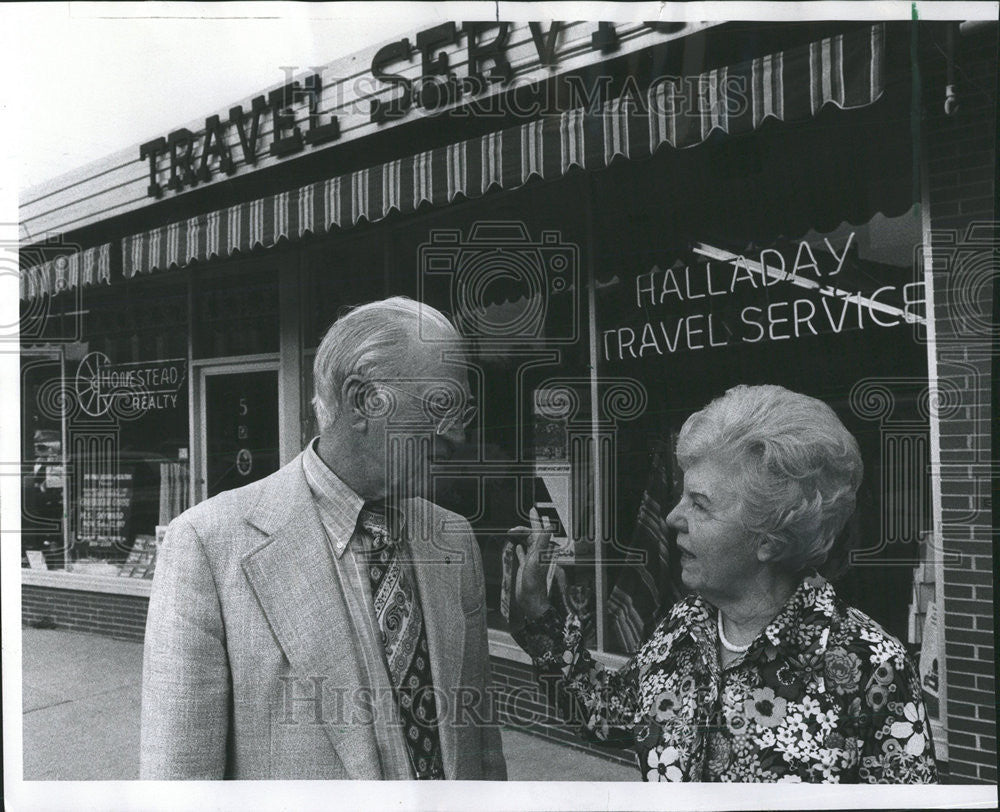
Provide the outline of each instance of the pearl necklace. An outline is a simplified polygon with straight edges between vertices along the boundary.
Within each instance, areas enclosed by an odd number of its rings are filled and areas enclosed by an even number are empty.
[[[723,628],[723,620],[721,610],[717,615],[717,623],[719,639],[724,649],[732,653],[746,653],[749,649],[752,642],[745,645],[739,646],[732,644],[725,636]]]

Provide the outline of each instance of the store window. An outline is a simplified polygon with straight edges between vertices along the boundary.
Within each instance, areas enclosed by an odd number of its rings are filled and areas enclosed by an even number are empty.
[[[393,289],[432,305],[448,315],[468,340],[471,388],[479,411],[452,459],[435,467],[433,500],[469,518],[482,552],[489,627],[506,631],[508,624],[501,607],[502,553],[509,527],[528,524],[531,506],[550,519],[564,548],[563,563],[573,582],[594,586],[593,541],[585,537],[592,527],[593,505],[592,480],[588,479],[592,435],[588,358],[589,348],[583,285],[585,278],[586,215],[580,176],[553,183],[531,183],[521,190],[496,194],[412,218],[394,230],[392,251]],[[575,531],[581,542],[575,547],[570,540]]]
[[[34,451],[24,457],[34,460],[27,507],[49,525],[58,514],[61,534],[66,543],[60,555],[46,555],[47,569],[65,568],[69,573],[152,579],[158,533],[188,505],[189,483],[187,318],[187,288],[183,279],[143,279],[140,283],[88,289],[75,299],[81,340],[57,345],[45,361],[27,351],[22,366],[28,386],[25,415]],[[33,534],[45,547],[52,546],[52,535],[42,530]]]
[[[23,407],[21,411],[22,506],[21,536],[22,566],[38,569],[64,569],[66,557],[63,520],[65,502],[66,465],[62,415],[59,406],[59,391],[63,373],[63,362],[59,350],[50,348],[32,350],[26,348],[22,350],[20,366],[21,377],[20,382]]]
[[[598,380],[625,375],[640,381],[649,399],[647,408],[619,437],[612,521],[615,541],[606,557],[605,640],[610,652],[632,651],[681,592],[672,535],[662,521],[679,496],[680,473],[673,458],[676,436],[686,417],[737,384],[774,383],[828,402],[859,442],[866,469],[858,509],[840,549],[854,544],[854,566],[836,585],[840,594],[906,640],[912,573],[922,539],[930,529],[929,430],[926,404],[927,364],[923,283],[915,274],[914,253],[922,239],[904,130],[871,147],[861,142],[885,131],[863,133],[863,122],[835,116],[824,126],[788,128],[631,163],[594,177],[597,224],[596,336],[599,346]],[[646,564],[625,564],[629,556],[644,556]]]
[[[192,323],[192,432],[195,500],[201,501],[226,490],[244,486],[275,472],[280,466],[282,427],[280,408],[281,397],[280,342],[281,277],[283,273],[295,274],[295,261],[292,253],[277,249],[268,255],[244,257],[191,273]]]
[[[390,295],[387,285],[387,241],[390,235],[385,225],[372,227],[359,226],[358,231],[340,234],[304,247],[302,252],[301,325],[302,360],[301,371],[301,444],[303,448],[319,432],[312,406],[313,388],[313,363],[317,347],[328,329],[338,317],[352,307]]]
[[[574,437],[590,437],[590,389],[587,376],[588,338],[581,298],[585,230],[578,177],[574,183],[535,184],[516,192],[493,193],[478,201],[456,201],[450,206],[332,236],[303,250],[302,444],[315,435],[316,425],[310,402],[313,395],[312,365],[316,347],[331,323],[348,307],[393,295],[405,295],[433,305],[453,319],[470,341],[470,385],[477,403],[477,415],[450,461],[435,461],[431,499],[469,518],[483,554],[490,628],[506,629],[507,622],[500,610],[501,553],[509,527],[528,523],[528,510],[536,504],[568,537],[572,511],[578,513],[577,528],[585,531],[592,522],[591,480],[572,481],[570,458]],[[582,545],[578,561],[571,549],[563,560],[582,582],[594,583],[593,550]],[[558,412],[567,387],[573,390],[573,415]],[[570,491],[575,488],[577,504],[571,504]],[[488,257],[500,256],[499,266]]]
[[[279,352],[279,307],[277,262],[270,260],[248,259],[233,263],[214,270],[200,272],[193,276],[193,357],[197,359],[242,356]]]
[[[463,447],[435,468],[433,500],[469,518],[483,553],[490,629],[505,631],[502,549],[508,527],[526,523],[531,506],[550,518],[565,546],[562,562],[572,584],[591,586],[600,623],[588,643],[609,656],[630,653],[680,593],[671,537],[662,521],[678,497],[674,442],[684,419],[735,384],[774,383],[817,397],[831,405],[860,442],[867,471],[858,512],[849,529],[858,565],[837,584],[840,593],[905,639],[913,559],[930,522],[923,282],[914,276],[913,250],[921,243],[907,95],[895,88],[869,110],[824,109],[805,125],[768,121],[752,134],[731,138],[717,132],[693,150],[662,149],[648,160],[616,159],[602,172],[571,171],[555,183],[533,179],[517,191],[499,191],[330,238],[306,265],[303,381],[303,441],[313,435],[311,365],[315,344],[341,307],[402,292],[447,313],[469,339],[472,387],[480,408]],[[863,387],[893,378],[894,408],[890,417],[865,410]]]

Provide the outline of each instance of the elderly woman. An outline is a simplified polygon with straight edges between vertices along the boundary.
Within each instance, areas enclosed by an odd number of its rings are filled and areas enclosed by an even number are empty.
[[[677,445],[677,457],[684,474],[683,495],[666,520],[677,533],[684,585],[693,593],[677,604],[622,670],[611,674],[592,660],[583,643],[589,618],[581,600],[572,600],[559,612],[546,601],[544,554],[551,535],[534,520],[527,554],[522,550],[515,597],[527,624],[515,636],[556,691],[558,703],[567,717],[581,711],[587,733],[598,741],[635,749],[644,780],[754,782],[919,783],[937,780],[932,745],[918,678],[901,643],[859,610],[841,603],[830,584],[816,573],[854,509],[863,466],[856,441],[826,404],[776,386],[737,386],[685,421]]]

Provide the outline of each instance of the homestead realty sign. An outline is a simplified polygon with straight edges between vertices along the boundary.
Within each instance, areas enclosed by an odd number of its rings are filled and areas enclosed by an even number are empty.
[[[436,113],[510,89],[513,85],[535,82],[561,70],[569,70],[693,33],[708,23],[557,23],[447,22],[356,56],[346,58],[252,99],[248,105],[234,105],[226,113],[207,116],[202,129],[180,128],[140,145],[140,160],[148,164],[148,197],[161,197],[164,189],[175,191],[213,180],[213,176],[234,174],[239,167],[270,163],[310,148],[359,137],[422,114]]]

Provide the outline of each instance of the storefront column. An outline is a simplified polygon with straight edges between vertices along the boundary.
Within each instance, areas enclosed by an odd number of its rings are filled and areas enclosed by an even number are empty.
[[[199,423],[197,415],[198,402],[197,377],[194,373],[194,350],[195,296],[191,268],[184,269],[187,298],[187,315],[188,319],[187,342],[187,359],[188,379],[186,384],[188,391],[188,455],[190,467],[188,505],[197,504],[199,494],[198,477],[199,463],[195,456],[195,451],[199,446],[199,439],[196,435]]]
[[[279,443],[280,464],[285,465],[301,451],[301,394],[302,326],[300,304],[300,254],[296,252],[283,257],[279,274]]]
[[[62,495],[63,515],[62,520],[63,542],[63,570],[68,567],[70,559],[70,550],[74,540],[73,533],[75,524],[69,520],[70,514],[70,492],[69,477],[70,469],[67,458],[69,443],[66,410],[61,410],[60,423],[63,474],[62,479]],[[64,347],[59,347],[60,376],[65,385],[67,378],[66,354]]]
[[[598,333],[596,318],[595,254],[594,235],[595,231],[593,182],[588,174],[584,199],[587,233],[584,260],[586,275],[588,329],[590,376],[590,399],[594,454],[592,459],[594,519],[596,531],[595,558],[595,594],[597,602],[597,617],[604,618],[607,595],[605,582],[604,541],[614,533],[606,523],[614,519],[605,515],[601,489],[606,473],[602,468],[603,462],[599,441],[598,427],[601,416],[599,410],[598,376],[596,372],[599,360]],[[597,623],[596,636],[596,648],[601,651],[605,651],[605,621]]]
[[[938,379],[936,325],[932,304],[935,300],[933,265],[929,255],[931,224],[927,170],[926,136],[922,127],[920,148],[922,249],[924,253],[922,268],[915,269],[922,272],[927,312],[925,335],[927,354],[929,403],[935,399],[940,402],[940,384]],[[926,542],[934,546],[931,552],[939,630],[943,625],[942,615],[944,610],[943,587],[945,580],[945,553],[941,495],[941,433],[939,410],[931,410],[928,416],[929,436],[929,456],[932,474],[930,478],[932,522],[933,532]],[[936,755],[939,762],[948,763],[947,705],[948,697],[948,674],[945,668],[944,634],[940,633],[934,639],[937,650],[933,655],[937,660],[939,681],[937,688],[938,706],[936,717],[930,721],[934,738]],[[928,646],[933,642],[924,638],[921,646]]]
[[[996,783],[996,680],[994,595],[995,567],[990,502],[991,438],[990,402],[992,346],[997,330],[992,311],[1000,241],[993,194],[996,160],[996,38],[978,33],[966,37],[956,31],[951,50],[934,51],[923,66],[927,167],[927,198],[932,227],[925,241],[927,274],[933,276],[934,292],[927,309],[936,322],[935,353],[931,361],[941,392],[939,399],[940,462],[934,470],[940,491],[942,544],[949,557],[942,568],[939,595],[943,608],[943,671],[947,676],[947,696],[941,698],[947,731],[948,769],[952,783]],[[949,68],[960,81],[950,89],[956,103],[945,107]]]

